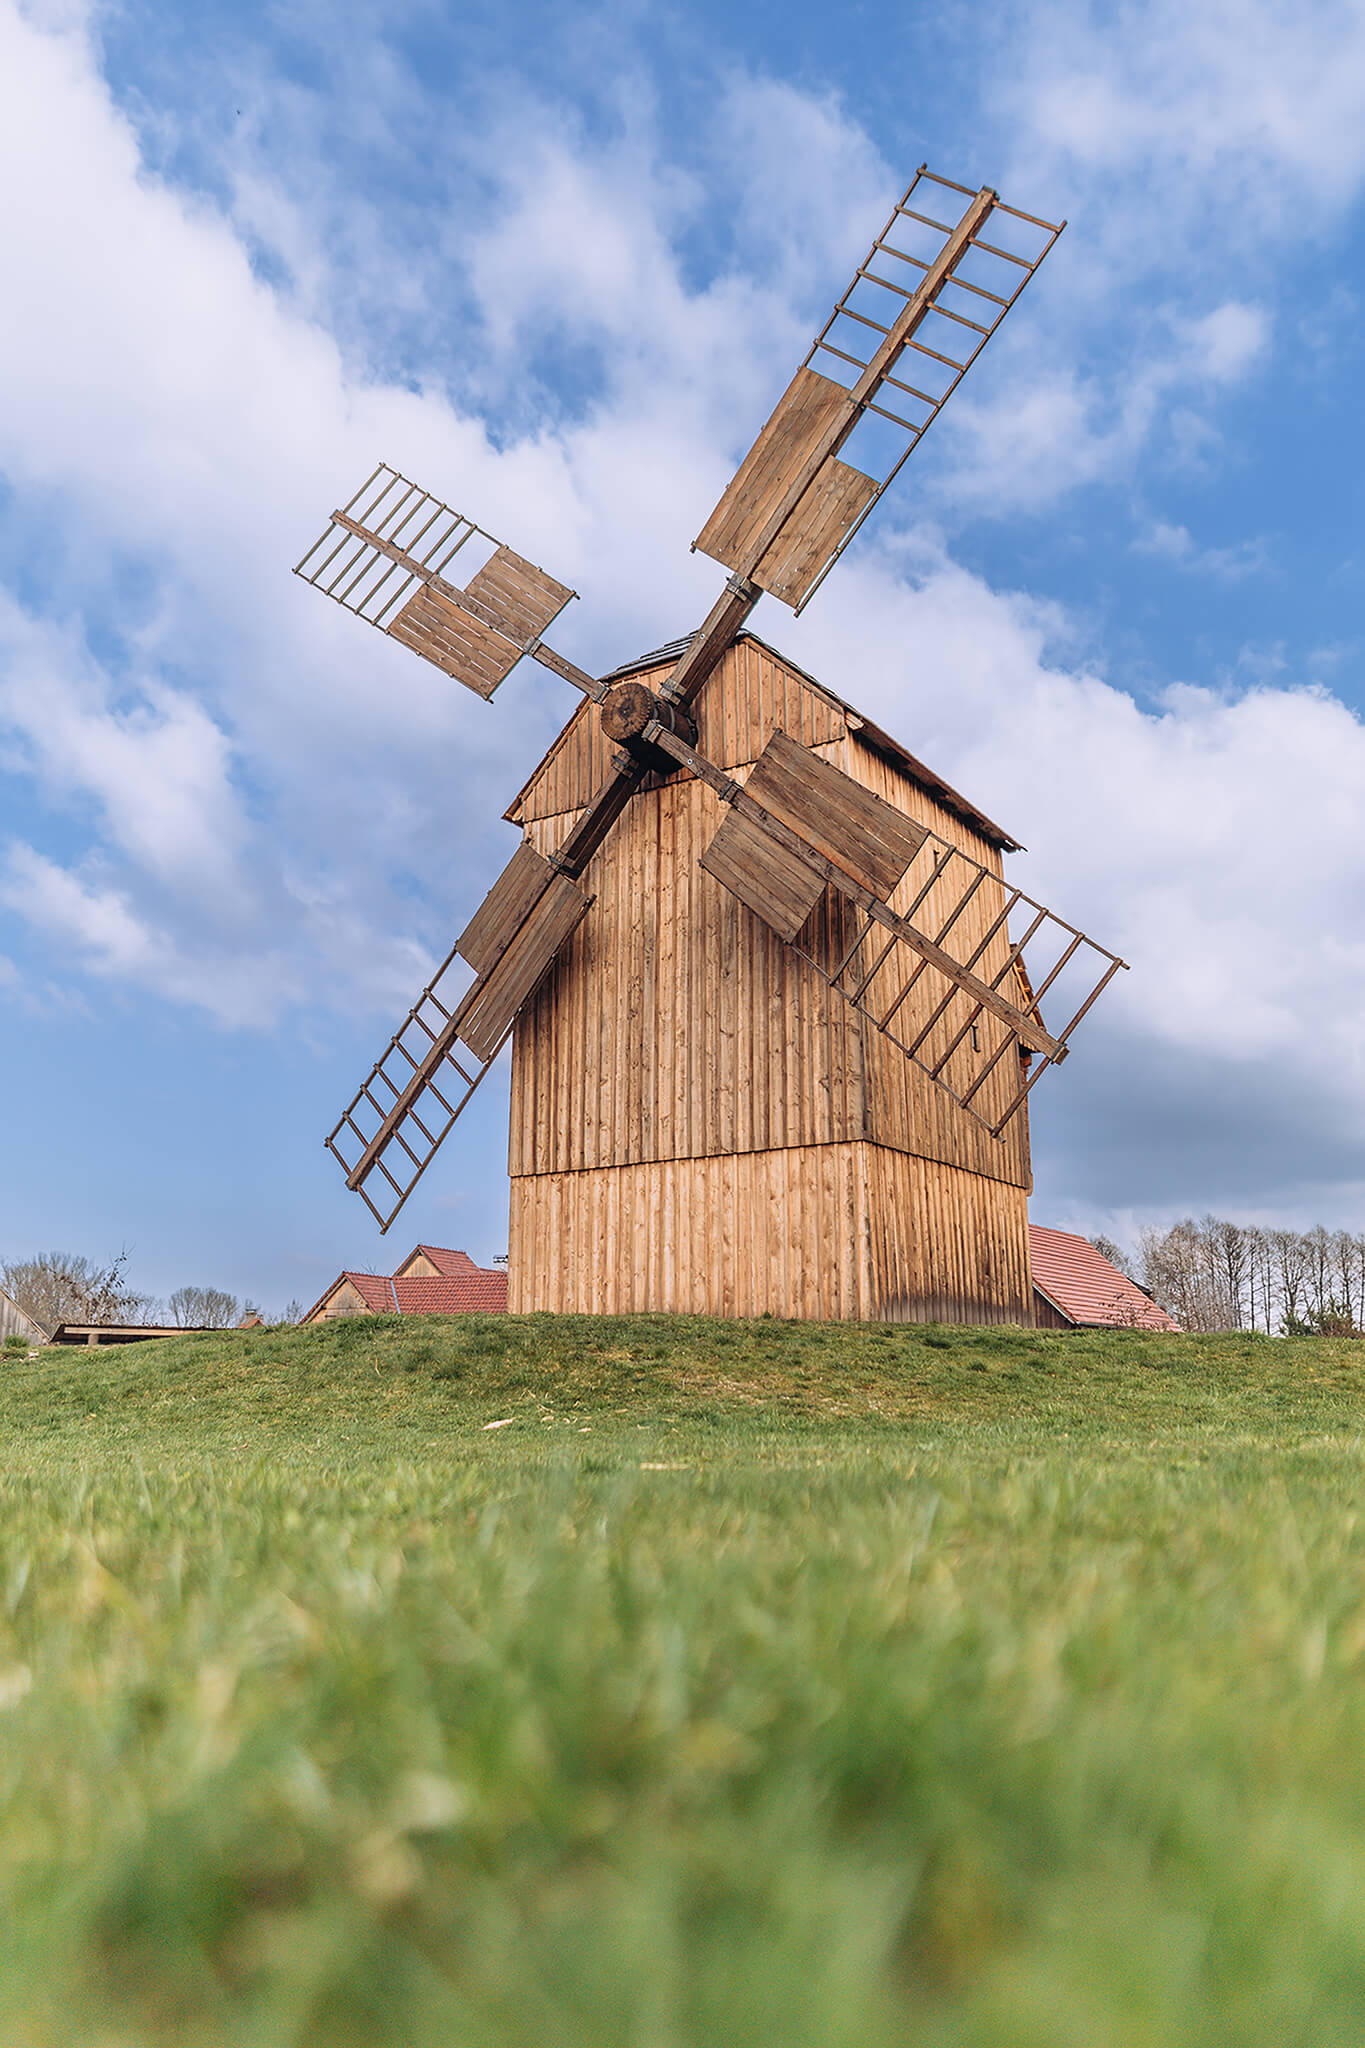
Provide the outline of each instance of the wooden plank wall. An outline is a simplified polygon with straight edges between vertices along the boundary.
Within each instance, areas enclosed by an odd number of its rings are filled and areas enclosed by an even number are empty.
[[[512,1182],[509,1309],[613,1314],[645,1311],[826,1320],[1032,1322],[1025,1193],[955,1169],[856,1142],[520,1178]]]
[[[508,1171],[516,1175],[865,1138],[1021,1186],[1031,1185],[1026,1120],[997,1141],[833,992],[698,862],[726,813],[713,791],[691,778],[678,778],[635,797],[583,878],[594,905],[516,1029]],[[855,737],[845,736],[843,716],[763,649],[741,641],[699,700],[699,745],[724,767],[744,772],[784,719],[827,759],[998,872],[999,856],[985,839]],[[804,936],[816,957],[837,963],[853,933],[847,904],[829,895]],[[530,841],[542,853],[559,845],[576,814],[548,812],[552,793],[543,781],[528,796]],[[591,782],[583,763],[598,721],[587,706],[575,753],[561,747],[551,781],[560,792]],[[992,886],[979,893],[958,928],[970,946],[985,932],[1001,900]],[[1002,1104],[1017,1085],[1017,1065],[1009,1055],[981,1095],[983,1110]],[[900,1019],[926,1018],[944,984],[927,973]],[[918,885],[919,861],[892,902],[902,908]],[[936,891],[920,916],[931,927],[945,907]],[[1007,950],[1003,933],[984,963],[992,970]]]
[[[0,1342],[12,1335],[23,1336],[30,1344],[38,1345],[46,1344],[48,1340],[45,1332],[4,1292],[0,1290]]]
[[[865,1147],[874,1235],[872,1258],[877,1319],[891,1321],[952,1321],[1033,1325],[1026,1189],[988,1180],[976,1174],[882,1146]]]
[[[864,1023],[773,932],[697,864],[724,810],[706,785],[688,779],[635,799],[583,879],[594,905],[518,1023],[514,1042],[509,1172],[518,1175],[832,1142],[864,1136]],[[561,821],[541,821],[532,834],[545,849],[561,837]],[[842,907],[827,909],[833,944],[843,937]]]
[[[1033,1300],[1034,1326],[1040,1328],[1065,1329],[1073,1329],[1077,1326],[1040,1293],[1035,1292]]]

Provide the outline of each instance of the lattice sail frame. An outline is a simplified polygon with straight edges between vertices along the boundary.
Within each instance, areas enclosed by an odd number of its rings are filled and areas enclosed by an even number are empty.
[[[693,545],[801,612],[1017,300],[1064,228],[1007,206],[989,187],[977,192],[930,172],[922,165],[819,334],[802,365]],[[956,220],[947,223],[909,204],[922,187],[966,198]],[[983,239],[981,228],[999,218],[1022,248]]]
[[[495,1062],[502,1042],[486,1060],[478,1061],[458,1043],[454,1021],[469,982],[469,974],[453,948],[325,1140],[326,1148],[341,1166],[349,1189],[360,1195],[384,1233],[415,1188],[448,1133]],[[403,1158],[402,1181],[392,1172],[383,1155],[395,1146]],[[367,1185],[377,1175],[378,1201]]]

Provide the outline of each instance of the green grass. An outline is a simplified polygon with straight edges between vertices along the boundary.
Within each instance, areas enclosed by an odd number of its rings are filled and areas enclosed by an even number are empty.
[[[0,1363],[0,2041],[8,2048],[437,2048],[1149,2048],[1323,2048],[1365,2040],[1365,1344],[688,1322],[475,1319],[236,1334]]]

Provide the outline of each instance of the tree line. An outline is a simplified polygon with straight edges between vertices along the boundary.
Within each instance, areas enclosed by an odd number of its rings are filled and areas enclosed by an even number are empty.
[[[83,1255],[54,1251],[0,1263],[0,1286],[16,1305],[50,1336],[61,1323],[171,1325],[182,1328],[230,1328],[261,1311],[254,1302],[217,1287],[183,1286],[165,1300],[137,1290],[126,1277],[127,1252],[102,1265]],[[280,1321],[300,1321],[304,1309],[293,1301]]]
[[[1240,1224],[1208,1214],[1199,1222],[1187,1217],[1167,1230],[1147,1229],[1140,1232],[1135,1255],[1104,1237],[1090,1241],[1142,1287],[1188,1331],[1259,1330],[1274,1334],[1358,1337],[1365,1333],[1365,1234],[1317,1227],[1304,1232]]]

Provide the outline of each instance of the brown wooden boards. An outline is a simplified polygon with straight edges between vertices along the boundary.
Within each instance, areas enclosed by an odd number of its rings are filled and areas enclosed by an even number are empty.
[[[787,941],[846,1000],[998,1139],[1020,1111],[1043,1066],[1028,1075],[1028,1062],[1037,1052],[1054,1065],[1068,1057],[1067,1039],[1123,962],[1018,890],[1005,891],[1000,874],[921,827],[915,859],[895,876],[910,897],[902,914],[813,843],[825,828],[810,817],[811,778],[801,750],[783,734],[776,735],[743,788],[676,735],[655,724],[644,735],[689,769],[757,830],[799,858],[862,910],[866,922],[835,962],[826,962],[794,937]],[[1029,941],[1045,927],[1061,948],[1026,1015],[999,990]],[[1037,1019],[1042,998],[1080,955],[1081,982],[1072,981],[1065,1005],[1080,993],[1080,1006],[1057,1036],[1047,1032]],[[1009,912],[1022,903],[1035,912],[1033,921],[993,975],[979,973],[991,948],[1006,945]],[[760,771],[773,749],[789,779],[774,776],[787,817],[766,806]],[[1010,1099],[990,1123],[982,1111],[1001,1080]],[[1017,1052],[1025,1072],[1010,1090],[1010,1053]],[[927,1018],[911,1000],[921,986],[931,1001]],[[973,938],[974,915],[984,908],[988,919],[984,935]],[[851,781],[812,757],[810,764],[841,781]],[[944,901],[945,881],[955,864],[958,872]],[[931,920],[931,931],[911,921],[922,914]],[[943,988],[923,980],[927,972],[939,976]]]
[[[702,857],[699,865],[785,939],[794,940],[825,891],[825,877],[793,851],[781,845],[750,819],[730,811]]]
[[[521,657],[521,649],[473,616],[442,591],[424,584],[386,629],[390,635],[481,696],[489,699]]]
[[[649,1161],[600,1170],[512,1175],[508,1309],[516,1315],[543,1311],[615,1315],[650,1311],[721,1316],[1028,1324],[1031,1314],[1026,1191],[949,1166],[856,1140],[726,1155]]]
[[[751,568],[757,542],[812,455],[828,435],[852,426],[858,411],[847,391],[830,379],[805,367],[799,370],[694,544],[700,551],[740,573],[748,572],[761,587],[793,604],[877,490],[873,481],[840,464],[837,477],[827,470],[802,497],[794,518]]]
[[[523,841],[458,940],[455,949],[480,975],[491,972],[556,872],[549,860]]]
[[[498,627],[522,649],[551,623],[574,593],[504,545],[500,545],[492,557],[468,582],[465,593],[485,610]]]
[[[852,534],[878,493],[875,481],[858,470],[836,459],[831,459],[802,497],[753,572],[753,580],[770,593],[794,607],[799,604],[848,537]]]
[[[879,898],[889,898],[926,839],[925,829],[881,798],[779,731],[772,736],[745,785],[746,794]]]
[[[533,993],[560,948],[586,912],[591,899],[569,879],[556,873],[490,973],[483,978],[460,1009],[459,1037],[479,1059],[489,1059],[494,1054],[521,1007]]]

